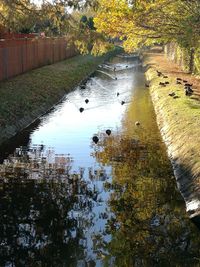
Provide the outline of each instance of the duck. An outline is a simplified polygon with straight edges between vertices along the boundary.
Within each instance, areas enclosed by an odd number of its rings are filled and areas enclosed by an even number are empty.
[[[178,80],[177,79],[176,84],[183,84]]]
[[[118,91],[117,94],[118,97],[120,95]]]
[[[158,84],[165,87],[167,85],[163,82],[161,82]]]
[[[89,103],[89,99],[85,99],[85,103],[88,104]]]
[[[78,109],[80,110],[79,111],[82,113],[84,110],[84,108],[82,107]]]
[[[93,142],[96,144],[97,144],[99,140],[98,135],[97,137],[96,135],[92,137]]]
[[[193,84],[185,83],[185,86],[189,87],[193,86]]]
[[[169,92],[169,96],[173,96],[171,97],[175,96],[175,92],[171,92],[170,94]]]
[[[193,89],[189,86],[185,87],[185,91],[186,90],[189,92],[193,93]]]
[[[125,103],[125,101],[121,101],[121,105],[124,105]]]
[[[156,69],[157,73],[157,74],[159,77],[163,75],[162,72],[161,72],[157,70]]]
[[[111,130],[109,129],[108,130],[107,128],[106,133],[108,136],[111,134]]]

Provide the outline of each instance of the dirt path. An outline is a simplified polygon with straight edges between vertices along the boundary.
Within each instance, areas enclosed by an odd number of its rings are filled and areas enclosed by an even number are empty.
[[[155,48],[150,51],[144,54],[146,63],[152,66],[152,67],[166,75],[168,75],[172,78],[176,79],[177,78],[181,78],[182,80],[186,80],[189,84],[193,84],[193,88],[194,92],[192,97],[191,98],[195,99],[200,100],[200,78],[183,71],[179,65],[169,60],[166,55],[162,52],[161,48]]]

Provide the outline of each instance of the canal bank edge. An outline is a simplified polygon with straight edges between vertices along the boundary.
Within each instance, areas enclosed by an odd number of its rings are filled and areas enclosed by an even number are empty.
[[[65,94],[73,90],[77,86],[82,83],[96,70],[97,66],[121,51],[121,49],[117,47],[114,51],[109,52],[102,56],[96,57],[89,55],[83,56],[79,55],[61,62],[34,70],[3,82],[0,82],[0,99],[1,103],[0,108],[0,145],[2,144],[22,130],[31,124],[55,105],[62,100]]]
[[[149,85],[150,93],[156,114],[158,126],[164,141],[167,147],[168,155],[172,163],[177,184],[186,204],[186,209],[190,217],[199,222],[200,222],[200,196],[199,192],[200,186],[200,136],[199,132],[200,120],[200,101],[187,96],[185,94],[183,87],[183,85],[177,84],[175,77],[179,77],[180,73],[171,74],[170,69],[170,64],[174,64],[170,61],[167,69],[162,69],[165,78],[159,77],[157,71],[161,70],[159,63],[155,56],[147,52],[143,54],[143,64],[145,68],[145,74]],[[163,87],[159,82],[163,83],[167,81],[170,83]],[[180,76],[184,78],[184,73]]]

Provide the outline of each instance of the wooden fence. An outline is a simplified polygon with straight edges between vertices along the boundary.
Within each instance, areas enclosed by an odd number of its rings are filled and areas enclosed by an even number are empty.
[[[57,62],[71,57],[77,54],[74,47],[67,47],[68,43],[65,38],[37,38],[31,39],[25,38],[23,39],[0,39],[0,81],[4,80],[23,73],[28,71],[39,67]]]

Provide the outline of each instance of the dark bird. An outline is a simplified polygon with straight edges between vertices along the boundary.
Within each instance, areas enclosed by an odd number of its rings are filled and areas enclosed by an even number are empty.
[[[82,113],[84,110],[85,109],[81,107],[80,109],[79,107],[79,111]]]
[[[185,86],[189,86],[189,87],[193,86],[193,84],[185,83]]]
[[[177,84],[183,84],[181,82],[177,80],[176,83]]]
[[[172,97],[174,98],[172,99],[176,99],[180,97],[176,95]]]
[[[182,79],[180,78],[176,78],[177,81],[182,81]]]
[[[85,103],[88,104],[89,102],[89,100],[87,99],[85,99]]]
[[[194,92],[193,91],[190,87],[186,87],[185,90],[186,90],[185,93],[186,95],[190,95]]]
[[[145,87],[149,87],[149,84],[145,83]]]
[[[184,84],[185,83],[189,82],[187,80],[183,80]]]
[[[117,80],[117,77],[115,77],[115,80]]]
[[[157,74],[159,77],[163,75],[162,73],[156,70],[157,72]]]
[[[109,129],[108,130],[107,128],[106,133],[108,136],[111,134],[111,130]]]
[[[96,144],[97,144],[99,140],[98,135],[97,137],[96,135],[92,137],[93,142]]]
[[[124,105],[125,103],[125,101],[121,101],[121,105]]]
[[[192,94],[192,92],[187,89],[186,91],[185,89],[185,95],[187,96],[191,96]]]
[[[158,84],[165,87],[166,86],[164,82],[161,82]]]
[[[171,97],[175,96],[175,92],[171,92],[170,94],[169,92],[169,96],[173,96]]]
[[[137,120],[135,123],[136,126],[139,126],[140,124],[139,120],[138,122]]]
[[[165,83],[166,85],[170,83],[168,82],[167,80]]]
[[[126,65],[126,68],[128,68],[128,65]]]
[[[169,77],[167,76],[163,76],[164,79],[165,77],[165,79]]]
[[[189,92],[194,92],[191,87],[187,87],[186,90],[191,91]]]
[[[117,94],[118,97],[120,95],[118,91]]]
[[[80,87],[81,89],[85,89],[87,87],[85,85],[81,85]]]

